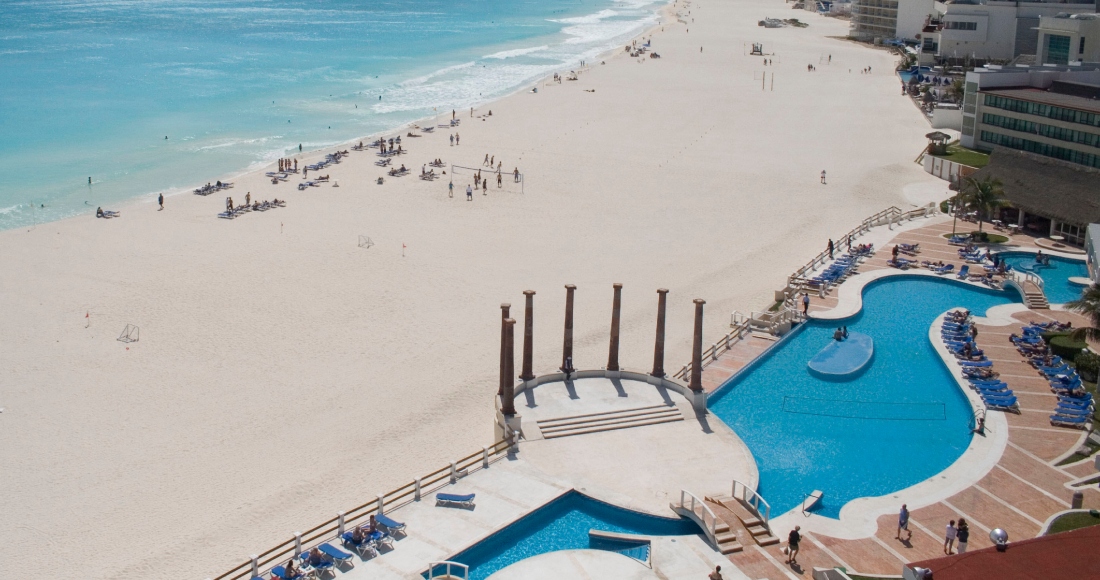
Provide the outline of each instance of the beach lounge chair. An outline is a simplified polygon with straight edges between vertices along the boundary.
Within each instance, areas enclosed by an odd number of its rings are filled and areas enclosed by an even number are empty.
[[[1052,425],[1059,426],[1067,426],[1085,429],[1090,418],[1085,416],[1072,417],[1060,415],[1050,415],[1050,421]]]
[[[437,506],[443,506],[454,505],[473,509],[474,505],[475,494],[466,494],[462,495],[441,493],[437,493],[436,498],[437,502]]]
[[[272,576],[281,580],[297,580],[306,578],[308,576],[304,571],[298,574],[292,576],[288,575],[286,569],[282,566],[276,566],[271,571]]]
[[[1016,397],[1013,396],[1001,399],[999,398],[986,398],[985,402],[988,409],[999,410],[1005,410],[1019,413],[1018,403]]]
[[[303,551],[299,556],[299,560],[303,570],[310,576],[319,579],[326,573],[335,576],[334,563],[329,559],[325,558],[318,562],[314,563],[310,562],[310,556],[309,551]]]
[[[375,521],[385,527],[390,534],[401,533],[405,533],[406,524],[398,522],[382,514],[378,514]]]
[[[954,264],[947,264],[942,267],[935,268],[934,271],[936,274],[941,275],[948,274],[954,270]]]
[[[965,367],[987,367],[992,366],[992,362],[986,359],[987,360],[975,361],[968,361],[962,360],[956,361],[961,365]]]
[[[969,265],[963,265],[956,276],[959,280],[966,280],[969,275]]]
[[[1074,417],[1079,416],[1092,416],[1092,410],[1087,408],[1081,408],[1069,407],[1060,404],[1055,408],[1055,414]]]
[[[369,538],[364,538],[361,542],[355,543],[353,532],[349,531],[344,533],[341,537],[344,545],[358,553],[362,557],[366,552],[377,556],[377,552],[372,542]]]
[[[349,553],[335,547],[328,543],[324,543],[316,547],[320,550],[320,551],[332,560],[335,564],[343,566],[351,564],[353,556]]]

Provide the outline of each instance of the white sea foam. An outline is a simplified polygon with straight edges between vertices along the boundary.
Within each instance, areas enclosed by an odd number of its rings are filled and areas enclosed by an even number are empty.
[[[536,47],[524,48],[503,51],[484,56],[485,59],[504,59],[521,56],[538,52],[543,51],[549,48],[548,44]]]
[[[610,9],[606,9],[597,13],[576,17],[560,19],[553,19],[549,21],[566,24],[589,24],[598,22],[601,20],[615,16],[619,14],[618,12]]]

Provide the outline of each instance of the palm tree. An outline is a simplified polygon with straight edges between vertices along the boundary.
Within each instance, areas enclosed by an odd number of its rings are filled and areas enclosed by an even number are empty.
[[[972,177],[965,178],[965,184],[960,193],[961,201],[967,208],[978,212],[979,228],[978,232],[981,233],[984,219],[993,210],[1008,204],[1003,198],[1004,194],[1002,181],[988,176],[980,181]]]
[[[1100,284],[1094,284],[1083,291],[1081,298],[1065,304],[1066,309],[1085,315],[1089,318],[1091,326],[1077,329],[1071,334],[1071,339],[1076,341],[1089,340],[1100,340]]]

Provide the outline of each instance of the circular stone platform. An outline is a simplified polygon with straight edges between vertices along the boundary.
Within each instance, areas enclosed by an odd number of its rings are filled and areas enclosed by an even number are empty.
[[[1068,254],[1083,255],[1087,252],[1082,249],[1046,238],[1039,238],[1034,240],[1034,243],[1038,246],[1044,249],[1052,250]]]
[[[870,336],[856,332],[849,332],[848,338],[841,341],[833,340],[808,362],[808,367],[812,373],[823,378],[841,379],[851,377],[865,369],[873,357],[873,341]]]
[[[1087,277],[1078,277],[1069,277],[1067,281],[1071,284],[1079,286],[1089,286],[1092,284],[1092,280]]]

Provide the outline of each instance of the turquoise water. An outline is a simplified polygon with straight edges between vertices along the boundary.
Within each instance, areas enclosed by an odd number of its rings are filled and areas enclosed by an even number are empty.
[[[1070,284],[1067,278],[1074,277],[1089,277],[1085,260],[1073,260],[1049,255],[1050,260],[1049,265],[1037,264],[1034,259],[1035,254],[1023,252],[1003,252],[998,254],[1004,261],[1015,269],[1030,271],[1040,276],[1044,283],[1044,291],[1049,302],[1053,304],[1065,303],[1080,298],[1084,287]]]
[[[980,315],[993,306],[1021,301],[1017,292],[985,290],[947,280],[910,276],[894,276],[869,284],[864,290],[862,312],[846,320],[805,323],[711,396],[708,408],[737,432],[754,454],[760,473],[759,493],[770,503],[773,517],[800,506],[805,496],[815,489],[825,493],[817,514],[836,518],[845,503],[857,498],[886,495],[932,477],[953,463],[969,445],[972,412],[967,399],[930,344],[927,333],[934,318],[953,307],[965,307]],[[812,377],[805,364],[831,339],[835,328],[842,325],[870,336],[875,342],[875,357],[868,369],[851,381],[828,381]]]
[[[144,2],[117,0],[6,0],[0,6],[0,154],[9,170],[0,184],[0,230],[62,218],[143,194],[193,187],[297,151],[299,143],[307,151],[392,128],[432,113],[466,108],[510,92],[538,77],[569,70],[624,42],[656,19],[652,0],[393,0],[152,0]]]
[[[589,529],[656,536],[692,535],[701,533],[700,527],[688,520],[657,517],[616,507],[590,498],[572,490],[449,559],[470,566],[469,579],[482,580],[495,572],[521,560],[541,554],[559,550],[596,548],[602,549],[607,546],[601,541],[590,544]],[[644,556],[642,549],[634,548],[626,554],[633,557]],[[620,551],[627,548],[615,545],[612,551]]]

